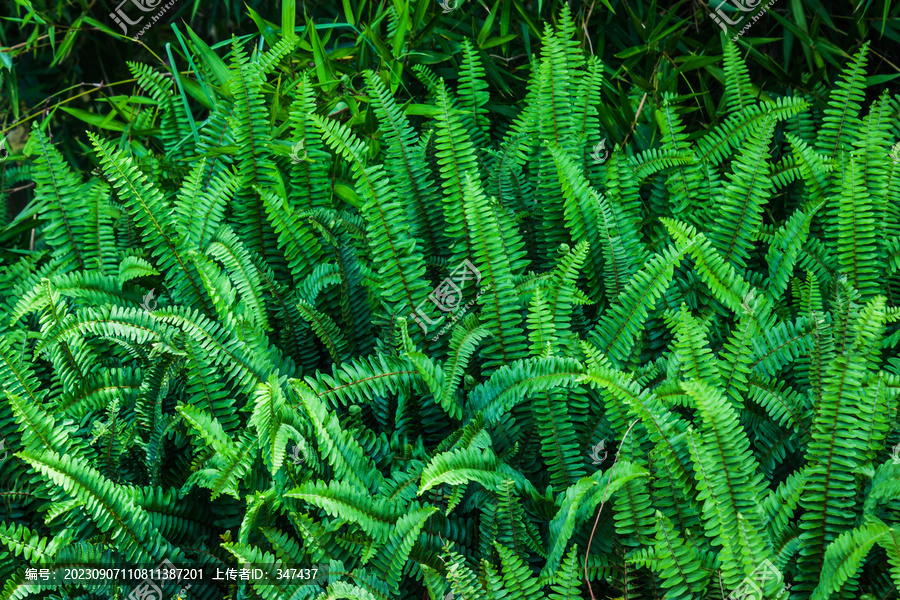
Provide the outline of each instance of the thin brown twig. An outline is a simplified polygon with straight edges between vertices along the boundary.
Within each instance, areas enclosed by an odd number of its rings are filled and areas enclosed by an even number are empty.
[[[884,56],[876,51],[870,48],[870,51],[892,67],[893,67],[895,71],[900,71],[900,67],[899,67],[893,63]]]
[[[51,25],[65,32],[73,31],[102,31],[99,27],[68,27],[59,23],[55,23]],[[49,33],[38,37],[33,40],[29,40],[12,46],[0,48],[0,50],[6,51],[11,50],[15,50],[28,45],[49,38]],[[53,45],[49,43],[48,44],[39,46],[33,46],[27,49],[29,50],[33,50],[38,48]]]
[[[521,54],[513,56],[508,58],[494,54],[489,54],[489,56],[505,61],[507,63],[515,59],[525,57],[527,58],[528,54]]]
[[[135,78],[114,83],[108,84],[102,82],[98,83],[81,82],[46,98],[40,103],[46,106],[31,111],[31,114],[25,114],[22,119],[13,123],[1,133],[9,132],[19,126],[23,125],[49,111],[72,101],[83,96],[88,95],[99,90],[116,85],[137,81]],[[71,89],[82,86],[93,86],[92,88],[60,101],[53,105],[48,107],[46,105],[47,99]]]
[[[622,146],[623,148],[626,144],[632,133],[633,134],[640,115],[642,111],[648,92],[645,92],[640,103],[629,132],[623,141]]]
[[[28,182],[30,183],[14,188],[8,189],[4,189],[0,190],[0,193],[7,194],[22,190],[27,189],[34,186],[34,182]]]
[[[8,131],[20,125],[27,123],[41,114],[56,108],[73,100],[97,90],[101,90],[105,88],[137,81],[137,79],[129,79],[118,82],[108,84],[103,82],[99,83],[89,83],[83,82],[51,95],[46,98],[40,103],[44,105],[44,108],[39,109],[33,114],[27,116],[23,119],[12,124],[6,131]],[[84,85],[93,85],[94,89],[72,96],[49,107],[46,107],[46,102],[51,98],[66,91]],[[129,37],[117,34],[113,34],[117,37],[129,40],[139,44],[161,64],[166,65],[168,64],[142,40]],[[183,74],[188,75],[191,70],[186,70]],[[90,4],[93,6],[94,2]]]
[[[13,46],[5,47],[0,47],[0,50],[7,51],[11,50],[15,50],[21,47],[26,46],[31,43],[37,42],[46,38],[49,38],[49,34],[45,34],[36,38],[33,40],[22,42]]]
[[[599,509],[593,525],[585,553],[584,565],[584,571],[585,579],[588,585],[590,595],[592,600],[596,600],[587,571],[587,562],[592,542],[599,519],[601,513],[606,500],[605,497],[612,479],[612,473],[619,459],[620,454],[624,446],[625,440],[634,426],[641,419],[635,419],[629,426],[624,435],[621,443],[615,457],[613,464],[608,472],[607,484],[604,490]]]
[[[590,8],[588,9],[588,13],[586,17],[582,20],[582,26],[585,36],[586,41],[587,39],[590,54],[594,55],[592,41],[589,34],[588,27],[588,23],[592,14],[595,5],[595,1],[592,1]]]

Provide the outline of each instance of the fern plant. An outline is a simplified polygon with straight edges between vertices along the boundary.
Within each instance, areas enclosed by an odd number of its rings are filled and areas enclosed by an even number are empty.
[[[0,335],[0,435],[12,453],[0,467],[2,598],[120,598],[132,589],[123,581],[78,582],[52,588],[27,578],[28,568],[55,570],[66,564],[172,564],[222,568],[262,564],[323,569],[315,584],[206,581],[182,590],[184,597],[409,599],[592,598],[820,598],[890,597],[900,579],[898,536],[898,308],[900,166],[888,157],[898,133],[898,100],[883,92],[864,112],[866,47],[851,60],[818,119],[810,100],[789,96],[758,100],[733,45],[725,53],[727,116],[707,132],[686,132],[678,98],[662,96],[647,117],[659,134],[651,146],[603,149],[598,121],[602,68],[572,43],[574,24],[564,7],[558,29],[547,28],[521,111],[504,129],[493,119],[479,56],[465,43],[458,86],[417,68],[432,97],[428,109],[405,110],[391,92],[387,73],[366,73],[366,118],[378,122],[377,136],[360,135],[355,117],[344,121],[318,111],[314,84],[282,67],[297,41],[287,36],[260,53],[234,43],[207,117],[194,135],[164,76],[136,64],[132,70],[158,104],[160,155],[135,156],[114,141],[90,134],[97,173],[83,178],[36,126],[40,151],[30,168],[36,188],[27,212],[42,221],[34,247],[4,266]],[[288,106],[267,106],[261,91],[279,76]],[[190,158],[189,169],[178,168],[174,155]]]

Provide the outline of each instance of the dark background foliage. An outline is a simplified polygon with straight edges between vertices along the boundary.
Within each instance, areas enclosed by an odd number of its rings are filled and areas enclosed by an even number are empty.
[[[273,35],[279,28],[279,1],[181,0],[138,42],[123,37],[108,16],[116,2],[79,0],[62,2],[35,1],[30,8],[11,1],[0,6],[0,60],[3,66],[0,96],[0,126],[13,145],[23,142],[29,121],[51,112],[55,138],[79,138],[84,124],[57,110],[60,106],[93,110],[112,94],[128,93],[133,82],[125,62],[170,63],[169,50],[180,72],[187,69],[182,44],[170,25],[178,27],[184,36],[186,23],[212,47],[232,36]],[[332,74],[349,77],[351,90],[358,86],[362,69],[379,66],[397,71],[410,98],[424,93],[408,70],[414,63],[428,64],[441,76],[455,78],[461,39],[474,38],[485,62],[495,114],[507,114],[521,96],[529,68],[528,56],[538,51],[540,32],[558,14],[562,1],[468,0],[446,15],[435,0],[416,1],[408,52],[394,57],[385,17],[391,1],[345,0],[339,2],[307,2],[298,6],[297,30],[305,29],[304,17],[315,24],[329,56],[325,68]],[[605,98],[610,110],[603,117],[617,143],[626,140],[638,110],[626,98],[635,88],[655,97],[666,91],[691,98],[696,110],[692,118],[708,127],[722,117],[712,98],[720,97],[723,76],[721,31],[708,14],[717,2],[595,0],[570,2],[581,46],[601,58],[609,74]],[[761,93],[792,89],[816,94],[822,82],[833,82],[840,65],[865,41],[871,41],[870,83],[885,83],[900,75],[900,58],[895,48],[900,39],[900,4],[891,0],[861,0],[857,2],[821,2],[817,0],[778,0],[740,39],[752,80]]]

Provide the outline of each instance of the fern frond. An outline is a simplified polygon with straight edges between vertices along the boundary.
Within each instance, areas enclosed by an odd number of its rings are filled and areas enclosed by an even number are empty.
[[[278,254],[275,233],[266,218],[266,211],[259,191],[265,189],[278,189],[279,183],[273,174],[275,170],[274,155],[268,145],[271,139],[268,124],[269,119],[262,90],[263,82],[262,73],[263,65],[248,64],[236,38],[232,37],[233,61],[229,86],[234,96],[234,111],[229,121],[235,144],[246,151],[240,153],[237,161],[238,192],[231,204],[238,230],[249,250],[257,253],[279,273],[283,271],[283,259]]]
[[[865,42],[854,56],[852,62],[844,68],[834,90],[829,94],[828,107],[824,112],[824,116],[816,137],[816,148],[825,155],[826,159],[833,160],[837,158],[842,150],[849,153],[853,149],[852,145],[861,125],[859,114],[864,97],[865,81],[865,73],[869,44]]]
[[[461,46],[462,56],[460,67],[459,86],[457,92],[461,112],[460,119],[462,125],[469,131],[469,136],[476,148],[485,148],[489,139],[487,110],[485,106],[489,100],[488,85],[484,80],[485,73],[476,50],[468,39],[463,39]]]
[[[655,304],[668,286],[673,276],[675,268],[680,262],[685,252],[696,243],[692,240],[683,240],[649,259],[643,269],[634,274],[620,296],[618,302],[602,316],[593,333],[602,352],[608,355],[619,364],[625,363],[631,353],[638,335]]]
[[[176,219],[172,215],[162,194],[138,169],[131,158],[122,151],[114,151],[110,144],[89,131],[89,136],[98,154],[103,171],[131,210],[138,224],[143,228],[151,254],[159,260],[159,270],[170,274],[172,279],[169,287],[209,314],[210,308],[197,273],[186,253],[192,248],[185,244]]]
[[[834,592],[853,593],[859,588],[855,581],[858,577],[858,571],[863,561],[871,548],[892,530],[882,523],[871,523],[845,532],[831,543],[826,551],[822,568],[822,577],[811,596],[811,600],[822,600],[832,597]]]
[[[772,189],[771,183],[768,147],[774,132],[774,119],[767,118],[750,134],[748,142],[732,163],[733,174],[730,175],[731,182],[725,186],[724,195],[711,226],[708,236],[725,260],[741,268],[746,270],[752,244],[762,221],[762,210]]]
[[[84,503],[87,515],[101,531],[110,533],[112,539],[125,556],[133,563],[142,559],[147,562],[177,557],[172,547],[150,524],[146,513],[137,507],[120,488],[105,478],[82,459],[69,455],[59,455],[51,450],[39,453],[23,452],[18,455],[69,496]]]
[[[424,302],[428,293],[424,262],[416,239],[408,236],[403,227],[406,220],[395,193],[380,165],[368,166],[364,164],[364,146],[345,126],[313,116],[313,120],[322,132],[327,143],[351,163],[361,192],[366,201],[363,210],[367,224],[373,263],[379,265],[379,272],[383,280],[382,298],[391,305],[394,313],[403,316],[409,315]]]

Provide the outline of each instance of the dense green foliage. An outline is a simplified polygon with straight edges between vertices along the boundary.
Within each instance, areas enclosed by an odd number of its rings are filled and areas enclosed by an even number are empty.
[[[508,121],[489,115],[490,91],[479,52],[463,40],[455,86],[422,65],[414,68],[429,101],[405,107],[395,99],[390,72],[366,71],[360,111],[341,121],[308,73],[289,69],[300,38],[280,36],[262,53],[234,41],[228,64],[209,52],[197,62],[206,112],[201,122],[187,112],[176,81],[140,63],[129,66],[156,109],[133,118],[155,137],[143,148],[90,133],[93,174],[74,170],[36,123],[34,162],[10,168],[14,177],[34,180],[34,198],[8,229],[38,223],[33,246],[4,248],[0,286],[0,433],[11,453],[0,466],[1,598],[112,598],[130,591],[114,583],[36,592],[20,560],[39,566],[116,559],[124,563],[329,565],[327,598],[528,599],[609,598],[725,598],[768,560],[780,574],[764,588],[766,598],[889,598],[900,581],[900,457],[898,326],[893,297],[900,292],[900,163],[889,155],[900,130],[898,98],[866,86],[867,45],[851,58],[823,106],[813,95],[790,94],[758,100],[736,46],[725,43],[723,121],[703,135],[686,128],[679,97],[647,98],[655,126],[626,149],[602,145],[602,63],[579,50],[572,16],[564,8],[557,29],[547,27],[520,111]],[[321,587],[240,586],[233,598],[316,598]],[[464,265],[470,275],[456,297],[433,294]],[[227,592],[197,585],[186,597],[221,598]],[[439,303],[472,305],[449,316]]]

